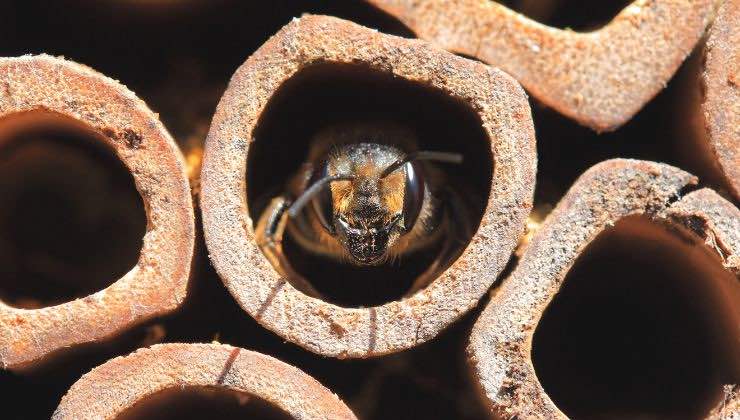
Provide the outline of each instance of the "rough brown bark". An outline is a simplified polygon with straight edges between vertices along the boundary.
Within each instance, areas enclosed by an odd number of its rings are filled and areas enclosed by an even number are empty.
[[[79,64],[48,56],[27,56],[0,60],[0,126],[3,135],[48,119],[70,125],[113,150],[129,170],[144,202],[148,223],[138,263],[129,272],[105,289],[84,298],[45,308],[30,310],[13,308],[0,302],[0,362],[4,368],[20,368],[62,349],[112,336],[141,321],[170,311],[179,306],[185,296],[194,246],[194,216],[191,196],[182,157],[173,140],[154,114],[137,97],[121,84]]]
[[[691,158],[697,161],[698,168],[721,187],[727,190],[736,200],[740,200],[740,53],[737,48],[740,42],[740,5],[737,1],[724,1],[708,33],[701,64],[695,67],[695,73],[689,76],[695,79],[688,89],[694,89],[685,96],[692,101],[685,101],[684,105],[689,107],[690,116],[685,119],[691,122],[690,132],[681,134],[689,134],[698,147]]]
[[[552,299],[561,289],[566,275],[586,246],[601,233],[626,217],[639,215],[680,231],[683,243],[700,249],[717,262],[718,270],[729,272],[728,278],[736,280],[740,269],[740,211],[711,190],[703,189],[681,196],[683,188],[696,184],[696,179],[688,173],[664,164],[620,159],[603,162],[590,169],[578,180],[548,218],[529,244],[516,269],[496,293],[475,324],[468,348],[474,379],[479,385],[484,400],[494,415],[503,418],[566,418],[544,390],[535,372],[532,360],[532,341],[536,328]],[[719,286],[710,278],[697,280],[706,288],[718,288],[736,309],[740,295],[737,282],[718,280]]]
[[[486,0],[367,0],[372,4],[398,18],[421,38],[432,41],[446,49],[478,58],[510,73],[537,99],[578,122],[599,131],[614,130],[625,123],[662,89],[699,40],[712,15],[716,0],[684,0],[636,1],[601,29],[593,32],[581,33],[549,27],[531,20],[495,2]]]
[[[288,340],[316,353],[336,357],[369,357],[400,351],[431,339],[475,305],[505,266],[523,230],[527,214],[531,208],[536,163],[533,125],[526,97],[520,86],[503,72],[431,47],[425,42],[389,36],[336,18],[317,16],[304,16],[285,27],[264,45],[237,70],[217,109],[207,141],[203,168],[201,201],[206,241],[212,262],[226,285],[242,307],[263,325]],[[281,278],[263,255],[254,240],[253,223],[249,215],[246,179],[247,161],[254,130],[276,90],[300,70],[321,62],[351,64],[406,80],[440,92],[471,109],[481,121],[493,159],[491,190],[480,227],[465,251],[453,265],[427,287],[404,299],[369,308],[344,308],[306,295],[295,288],[288,279]]]
[[[230,390],[259,398],[297,419],[356,419],[354,415],[337,396],[303,371],[264,354],[222,344],[164,344],[138,350],[130,355],[113,359],[87,373],[70,388],[53,415],[51,419],[114,419],[136,404],[156,396],[164,391],[190,388],[222,390]]]

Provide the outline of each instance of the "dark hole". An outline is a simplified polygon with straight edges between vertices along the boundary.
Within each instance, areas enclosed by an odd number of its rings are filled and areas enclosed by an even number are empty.
[[[458,152],[464,154],[464,164],[453,166],[438,165],[446,170],[447,181],[452,188],[469,190],[467,205],[472,215],[471,220],[454,223],[468,223],[472,233],[476,230],[484,210],[490,187],[492,160],[489,141],[476,114],[461,103],[432,89],[359,66],[324,63],[315,65],[294,76],[282,86],[271,100],[255,131],[255,140],[248,157],[248,193],[251,216],[255,222],[268,200],[284,191],[284,185],[306,159],[309,143],[316,131],[333,124],[356,121],[389,121],[407,126],[415,132],[421,149]],[[314,256],[289,241],[285,246],[286,254],[294,266],[326,300],[345,306],[371,306],[395,300],[410,292],[415,279],[426,269],[437,255],[429,250],[380,267],[366,268]]]
[[[27,115],[10,117],[1,123],[5,132],[0,133],[0,276],[0,299],[6,304],[21,308],[37,308],[61,303],[85,296],[105,288],[131,269],[137,262],[146,226],[146,216],[141,198],[127,169],[114,153],[91,133],[60,117]]]
[[[722,267],[719,259],[685,234],[640,218],[627,218],[597,237],[587,248],[569,272],[562,287],[545,312],[535,332],[532,350],[534,366],[545,391],[565,414],[574,419],[609,419],[626,418],[685,419],[702,418],[722,400],[722,384],[736,384],[740,378],[739,344],[738,330],[740,289],[736,279]]]
[[[209,419],[248,419],[271,420],[291,420],[292,416],[264,400],[245,393],[222,388],[193,387],[181,388],[167,389],[145,398],[126,410],[117,417],[118,420],[133,420],[156,419],[160,420]]]
[[[586,0],[512,0],[504,3],[509,3],[512,8],[534,20],[549,26],[564,29],[569,29],[582,32],[596,30],[607,24],[626,7],[633,2],[628,0],[604,0],[600,1]]]

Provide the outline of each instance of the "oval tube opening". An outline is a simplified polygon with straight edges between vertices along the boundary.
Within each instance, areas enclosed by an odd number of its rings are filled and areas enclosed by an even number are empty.
[[[569,271],[559,292],[552,300],[539,323],[533,337],[532,358],[539,381],[554,403],[570,418],[645,418],[668,419],[704,417],[724,400],[723,386],[740,382],[739,342],[738,336],[740,288],[732,274],[723,268],[719,258],[685,232],[638,217],[628,217],[599,235],[584,251]]]
[[[245,393],[224,388],[215,388],[190,386],[183,388],[170,388],[146,397],[118,415],[116,420],[145,420],[149,419],[168,420],[204,419],[208,418],[221,419],[289,420],[294,418],[279,408],[260,398]]]
[[[129,171],[98,134],[67,118],[49,113],[34,112],[6,117],[0,124],[0,264],[3,273],[0,285],[0,301],[12,307],[30,309],[51,306],[87,296],[107,287],[135,266],[138,260],[147,221],[143,203]]]
[[[471,216],[465,220],[452,218],[451,222],[464,224],[470,232],[475,232],[481,220],[489,194],[493,162],[489,141],[475,112],[459,102],[434,89],[357,65],[320,63],[303,70],[283,85],[271,99],[255,130],[254,142],[250,147],[247,168],[247,193],[250,215],[255,223],[271,198],[285,191],[285,185],[306,160],[311,141],[322,129],[343,124],[383,122],[398,125],[413,132],[420,149],[463,154],[463,164],[433,163],[444,175],[434,182],[457,191],[465,191],[466,208]],[[346,307],[368,307],[394,301],[418,290],[425,285],[414,285],[415,279],[430,266],[439,252],[433,247],[378,266],[360,266],[334,259],[310,254],[286,234],[285,253],[298,272],[303,275],[325,300]]]
[[[612,0],[595,2],[588,0],[517,0],[510,3],[509,7],[545,25],[556,28],[585,32],[597,30],[606,25],[620,13],[623,9],[631,4],[631,0]]]

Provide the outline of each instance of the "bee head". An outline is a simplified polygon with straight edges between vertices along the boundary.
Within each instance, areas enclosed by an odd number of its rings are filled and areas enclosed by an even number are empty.
[[[423,207],[427,190],[423,168],[417,160],[443,157],[435,160],[460,161],[459,155],[429,152],[419,152],[408,155],[391,146],[372,143],[358,143],[344,146],[333,153],[323,162],[315,168],[309,182],[310,187],[294,203],[288,211],[293,217],[308,203],[322,227],[340,243],[351,260],[358,265],[376,265],[382,263],[398,239],[412,230],[418,219]]]

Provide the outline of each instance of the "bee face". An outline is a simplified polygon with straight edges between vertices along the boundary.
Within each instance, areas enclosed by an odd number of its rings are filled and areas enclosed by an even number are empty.
[[[313,210],[326,231],[337,239],[352,260],[360,265],[374,265],[384,261],[389,251],[401,236],[409,232],[413,226],[421,209],[424,197],[424,188],[421,167],[412,161],[390,173],[383,173],[387,168],[404,157],[403,152],[391,146],[371,143],[359,143],[344,146],[331,154],[327,160],[317,167],[312,178],[317,179],[334,176],[342,176],[348,178],[336,181],[313,199]]]

